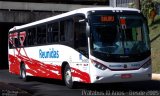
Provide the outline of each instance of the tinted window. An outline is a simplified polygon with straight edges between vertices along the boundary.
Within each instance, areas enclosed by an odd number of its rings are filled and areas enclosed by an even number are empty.
[[[46,31],[46,25],[42,25],[44,26],[38,26],[37,29],[37,43],[40,44],[46,44],[46,34],[47,36]]]
[[[59,38],[58,39],[59,27],[59,22],[55,22],[55,23],[48,24],[47,29],[47,42],[50,43],[58,42]]]

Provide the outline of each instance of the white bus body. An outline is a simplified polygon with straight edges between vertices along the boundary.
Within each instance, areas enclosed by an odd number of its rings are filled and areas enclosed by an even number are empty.
[[[138,9],[123,8],[100,7],[98,8],[85,8],[79,9],[59,15],[31,23],[20,26],[17,26],[9,30],[9,72],[11,73],[20,75],[23,79],[27,79],[27,76],[33,76],[51,78],[64,80],[67,86],[71,88],[74,87],[74,82],[95,83],[127,82],[132,81],[136,81],[151,80],[151,66],[150,47],[148,27],[145,19]]]

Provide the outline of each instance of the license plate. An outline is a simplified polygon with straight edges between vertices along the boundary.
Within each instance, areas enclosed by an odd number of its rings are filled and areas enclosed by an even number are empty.
[[[122,73],[121,78],[124,79],[132,78],[132,75],[130,74],[123,74]]]

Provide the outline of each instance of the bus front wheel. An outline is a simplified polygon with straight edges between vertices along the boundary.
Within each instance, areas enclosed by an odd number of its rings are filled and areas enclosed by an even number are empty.
[[[70,66],[68,64],[65,66],[64,75],[64,79],[65,83],[68,88],[72,88],[71,89],[76,87],[75,84],[75,82],[73,82],[72,77]]]

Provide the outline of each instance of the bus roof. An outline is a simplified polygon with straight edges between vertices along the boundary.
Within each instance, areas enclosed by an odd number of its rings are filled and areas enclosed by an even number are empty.
[[[67,16],[72,15],[79,13],[85,14],[86,15],[88,11],[96,10],[94,11],[99,10],[106,10],[121,11],[135,11],[140,12],[140,10],[132,8],[128,8],[118,7],[91,7],[89,8],[82,8],[71,11],[58,15],[54,16],[44,19],[30,23],[24,25],[18,26],[16,26],[10,29],[9,31],[19,30],[25,28],[40,24],[54,20],[62,18]]]

